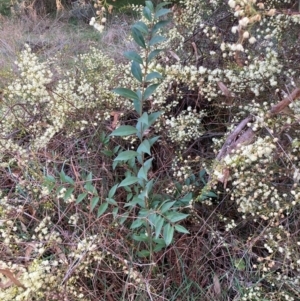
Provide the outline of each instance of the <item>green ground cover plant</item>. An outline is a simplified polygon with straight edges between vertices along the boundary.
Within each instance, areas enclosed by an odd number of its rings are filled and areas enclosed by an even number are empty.
[[[30,14],[24,13],[0,20],[0,130],[0,301],[17,300],[187,300],[300,301],[300,252],[299,215],[300,145],[299,140],[300,100],[300,17],[298,1],[186,0],[167,3],[156,1],[130,6],[136,18],[111,14],[110,2],[93,0],[95,15],[86,23],[71,24],[58,13],[52,20],[33,7]]]

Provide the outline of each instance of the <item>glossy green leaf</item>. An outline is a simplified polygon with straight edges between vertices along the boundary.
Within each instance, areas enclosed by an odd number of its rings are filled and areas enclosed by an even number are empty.
[[[131,67],[131,72],[134,77],[140,82],[143,82],[142,74],[142,70],[141,69],[140,64],[134,61],[133,60]]]
[[[129,89],[125,88],[115,88],[117,89],[113,89],[113,92],[117,94],[126,98],[132,99],[135,100],[133,99],[138,99],[138,95],[133,91]]]
[[[160,117],[162,113],[161,111],[156,111],[158,112],[151,113],[148,118],[149,122],[149,126],[153,125],[156,120]]]
[[[165,221],[163,217],[162,216],[158,216],[156,219],[155,224],[155,238],[158,238],[160,234]]]
[[[144,93],[144,100],[146,100],[152,95],[159,85],[160,84],[155,84],[148,86]]]
[[[142,33],[147,34],[148,34],[149,30],[147,25],[143,22],[141,21],[136,22],[133,26],[133,27],[137,29]]]
[[[138,228],[144,224],[144,220],[142,219],[135,219],[137,220],[133,221],[132,225],[131,223],[130,229],[134,229]]]
[[[170,24],[170,20],[163,20],[158,22],[153,26],[152,30],[152,34],[154,34],[160,29],[167,25],[169,22]]]
[[[158,11],[163,7],[167,5],[172,4],[172,2],[162,2],[158,4],[155,9],[156,13]]]
[[[145,139],[139,146],[137,150],[137,153],[142,154],[142,153],[146,153],[150,155],[151,155],[151,151],[150,150],[151,146],[150,145],[149,140]]]
[[[131,159],[137,156],[138,153],[135,151],[130,150],[128,151],[124,151],[120,153],[119,154],[114,160],[115,161],[126,161]]]
[[[108,203],[106,202],[105,202],[99,206],[97,214],[97,217],[99,217],[104,214],[108,207]]]
[[[145,1],[145,4],[153,14],[154,11],[154,7],[152,1]]]
[[[141,57],[137,52],[133,51],[126,51],[125,53],[124,51],[124,56],[128,59],[136,62],[140,64],[143,64],[143,61]]]
[[[166,213],[166,217],[170,222],[175,223],[186,218],[186,217],[190,215],[182,213],[181,213],[177,211],[170,211]]]
[[[132,199],[133,195],[133,193],[128,193],[130,194],[127,194],[126,198],[126,202],[128,202]]]
[[[148,241],[149,239],[149,237],[145,234],[143,233],[139,235],[135,234],[133,234],[132,237],[135,241],[144,242]]]
[[[168,223],[163,227],[163,234],[164,240],[167,246],[170,245],[173,239],[174,231],[174,227]]]
[[[114,171],[115,169],[118,165],[120,162],[121,161],[113,161],[112,167]]]
[[[153,37],[152,37],[150,41],[149,40],[149,45],[151,46],[155,46],[153,45],[166,41],[166,38],[162,36],[157,35]]]
[[[113,152],[114,154],[118,153],[118,152],[120,148],[119,144],[118,146],[114,147]]]
[[[175,225],[175,230],[178,232],[186,234],[189,234],[189,231],[184,227],[180,225]]]
[[[161,79],[163,78],[161,74],[159,72],[153,71],[155,72],[152,72],[147,75],[145,80],[148,81],[150,81],[154,79]]]
[[[84,200],[88,194],[89,193],[84,192],[86,193],[83,193],[79,194],[76,200],[76,204],[80,204],[78,203],[82,202],[83,198]]]
[[[137,129],[135,127],[128,125],[125,125],[121,126],[114,130],[110,135],[111,136],[128,136],[134,134],[138,133],[137,132]]]
[[[132,27],[132,36],[135,41],[137,44],[145,49],[146,49],[146,46],[144,38],[142,34],[139,30],[140,29],[138,29],[134,27]]]
[[[124,207],[133,207],[137,205],[141,206],[143,209],[145,206],[145,201],[143,199],[136,196],[132,198],[134,199],[133,200],[125,204]]]
[[[100,197],[96,196],[92,198],[91,201],[91,211],[94,210],[94,209],[98,203],[99,202],[99,198]]]
[[[147,112],[144,112],[142,116],[138,119],[138,122],[145,124],[143,125],[148,125],[149,123],[149,116]],[[146,129],[145,126],[144,129]]]
[[[152,51],[151,51],[148,56],[147,61],[148,63],[153,59],[162,51],[164,50],[162,49],[156,49]]]
[[[144,179],[146,181],[148,180],[147,175],[147,174],[146,170],[144,166],[142,166],[139,170],[138,174],[137,175],[138,178],[140,179]]]
[[[161,136],[156,136],[149,139],[149,141],[151,146],[153,146],[153,145],[160,137]]]
[[[115,184],[110,190],[108,194],[108,197],[111,198],[114,196],[118,186],[118,184]]]
[[[135,99],[134,101],[133,99],[134,107],[136,111],[139,115],[141,114],[142,110],[141,102],[139,100]]]
[[[151,180],[147,182],[146,187],[146,191],[148,196],[149,196],[151,191],[152,191],[154,182],[154,179],[151,179]]]
[[[106,198],[106,202],[109,204],[116,206],[118,205],[116,201],[112,198]]]
[[[121,187],[131,185],[137,182],[138,182],[139,179],[138,178],[133,176],[128,176],[130,177],[127,177],[120,183],[118,187]]]
[[[149,21],[151,22],[152,21],[152,17],[150,9],[146,6],[145,8],[144,6],[143,13],[144,17]]]
[[[160,213],[162,214],[169,210],[175,203],[177,201],[172,201],[170,202],[166,202],[162,205],[160,209]]]
[[[158,18],[171,12],[173,12],[169,9],[163,8],[158,10],[157,10],[154,17],[155,18],[157,19]]]

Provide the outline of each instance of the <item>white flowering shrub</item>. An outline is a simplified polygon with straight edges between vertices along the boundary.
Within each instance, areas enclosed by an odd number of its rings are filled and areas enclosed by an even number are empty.
[[[133,6],[133,11],[141,13],[141,18],[132,27],[132,35],[124,37],[137,45],[127,51],[117,64],[97,46],[61,64],[58,56],[43,60],[27,45],[19,54],[13,70],[3,74],[1,82],[0,161],[1,192],[0,203],[1,300],[136,300],[266,300],[270,301],[299,300],[300,282],[300,240],[299,236],[300,182],[300,125],[300,54],[299,49],[300,15],[297,1],[188,0],[155,7],[149,0],[145,6]],[[112,7],[105,1],[96,1],[95,8],[97,15],[89,21],[95,29],[103,33],[109,25],[106,18]]]

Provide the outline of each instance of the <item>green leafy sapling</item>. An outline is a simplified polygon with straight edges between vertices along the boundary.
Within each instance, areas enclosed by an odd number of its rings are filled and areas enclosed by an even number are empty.
[[[133,220],[130,227],[133,233],[133,239],[137,241],[143,241],[149,246],[149,250],[143,250],[139,252],[139,256],[147,256],[171,244],[175,231],[183,233],[189,233],[186,229],[177,223],[186,218],[188,215],[179,211],[180,207],[176,206],[177,201],[168,200],[158,201],[154,196],[153,192],[155,184],[154,179],[149,179],[149,172],[152,167],[153,159],[151,149],[152,145],[159,139],[159,135],[149,138],[146,134],[151,126],[155,123],[162,113],[161,111],[149,113],[145,109],[145,105],[150,96],[154,93],[163,77],[159,72],[153,72],[149,71],[149,65],[163,49],[156,48],[158,44],[166,40],[163,36],[159,35],[158,32],[169,23],[169,20],[160,20],[161,17],[170,14],[171,11],[164,7],[169,3],[160,3],[155,8],[151,1],[147,1],[143,11],[143,15],[147,22],[139,21],[132,26],[131,34],[134,40],[142,49],[143,56],[134,51],[128,51],[124,53],[125,57],[131,60],[131,71],[132,75],[138,82],[140,87],[134,91],[128,88],[120,87],[113,90],[116,94],[132,100],[135,111],[139,117],[135,126],[129,125],[122,125],[112,132],[110,136],[129,136],[134,135],[138,137],[139,143],[138,147],[134,150],[126,150],[119,152],[113,163],[113,168],[124,164],[129,167],[125,174],[125,178],[111,188],[108,195],[107,202],[113,202],[117,189],[123,187],[127,193],[126,213],[122,215],[120,222],[124,223],[131,212],[135,209],[138,213]]]

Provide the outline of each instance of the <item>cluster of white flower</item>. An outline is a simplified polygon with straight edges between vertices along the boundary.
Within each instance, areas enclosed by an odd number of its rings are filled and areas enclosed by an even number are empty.
[[[196,139],[203,135],[203,129],[201,125],[201,120],[206,114],[202,112],[198,113],[195,109],[193,111],[191,107],[188,107],[187,111],[183,111],[176,117],[172,117],[166,120],[166,124],[168,129],[168,136],[172,142],[178,144],[181,148],[184,147],[185,143]]]

